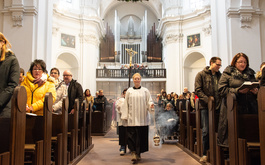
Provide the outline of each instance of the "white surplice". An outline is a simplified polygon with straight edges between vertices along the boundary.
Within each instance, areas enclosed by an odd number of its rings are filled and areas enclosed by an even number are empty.
[[[126,120],[127,120],[127,125],[124,124],[124,126],[145,126],[149,125],[149,121],[150,115],[149,117],[149,112],[151,109],[150,107],[153,103],[150,92],[149,91],[147,88],[142,87],[139,89],[135,89],[131,87],[127,90],[123,106],[121,109],[121,119]]]

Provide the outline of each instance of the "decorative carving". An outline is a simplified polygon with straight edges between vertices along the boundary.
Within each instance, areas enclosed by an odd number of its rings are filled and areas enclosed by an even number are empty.
[[[202,29],[202,30],[205,34],[205,36],[207,36],[211,35],[212,29],[210,23],[209,26]]]
[[[165,39],[164,40],[165,45],[166,44],[174,42],[178,42],[177,41],[181,36],[177,34],[171,34],[173,33],[166,35]]]
[[[53,35],[57,35],[57,33],[59,30],[59,28],[57,27],[52,27],[52,33]]]
[[[229,8],[227,14],[228,18],[229,17],[239,16],[240,21],[241,25],[240,23],[241,28],[250,28],[251,26],[253,16],[259,16],[263,14],[263,12],[259,9],[255,9],[251,6],[242,6],[238,9],[239,8]]]
[[[80,34],[82,35],[79,35],[81,40],[83,38],[86,43],[89,43],[94,45],[99,46],[99,42],[100,44],[99,40],[96,35],[92,34],[84,35]]]
[[[252,19],[252,14],[242,14],[240,15],[241,27],[244,28],[250,28],[251,26],[250,27]]]
[[[22,25],[23,16],[23,12],[12,12],[12,16],[13,24],[14,27],[17,26],[21,27]]]

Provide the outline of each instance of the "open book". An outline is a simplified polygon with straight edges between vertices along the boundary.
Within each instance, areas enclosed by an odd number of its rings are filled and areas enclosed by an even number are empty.
[[[253,82],[248,81],[244,82],[240,87],[239,90],[247,88],[250,89],[257,88],[259,86],[259,82]]]
[[[36,114],[32,113],[30,113],[26,112],[26,115],[33,116],[38,116]]]

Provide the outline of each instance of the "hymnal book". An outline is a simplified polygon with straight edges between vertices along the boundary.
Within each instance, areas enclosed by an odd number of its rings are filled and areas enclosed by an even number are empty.
[[[26,115],[33,116],[38,116],[36,114],[32,113],[30,113],[26,112]]]
[[[240,87],[239,90],[245,89],[246,88],[250,89],[257,88],[259,86],[259,82],[253,82],[248,81],[244,82]]]

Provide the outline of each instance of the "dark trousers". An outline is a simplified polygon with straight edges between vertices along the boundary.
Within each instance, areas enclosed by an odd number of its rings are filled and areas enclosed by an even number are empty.
[[[127,142],[127,128],[123,126],[119,126],[118,128],[119,132],[119,145],[124,146],[126,146]]]
[[[206,109],[202,110],[201,111],[201,124],[202,130],[203,146],[203,155],[206,155],[206,153],[209,148],[209,123],[208,110]]]
[[[127,127],[127,132],[128,140],[127,138],[128,147],[132,152],[136,152],[137,155],[141,155],[139,154],[148,151],[148,126],[129,126],[131,127]]]

